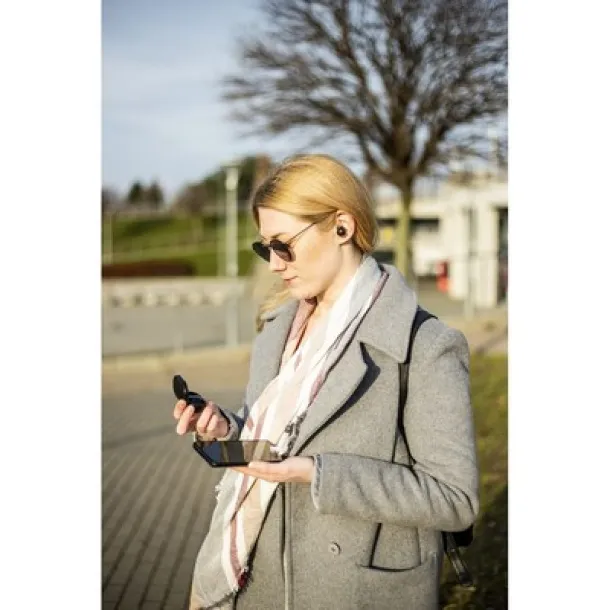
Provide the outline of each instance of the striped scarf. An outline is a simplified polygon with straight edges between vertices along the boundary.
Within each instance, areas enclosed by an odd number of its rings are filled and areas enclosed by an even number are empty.
[[[309,319],[315,309],[315,302],[306,300],[300,302],[283,352],[279,374],[269,383],[251,409],[240,436],[241,440],[268,439],[275,445],[282,456],[288,456],[298,436],[299,428],[329,371],[339,358],[352,338],[360,322],[379,294],[387,277],[371,256],[365,256],[362,263],[331,308],[305,340],[301,343]],[[247,579],[250,555],[258,537],[268,508],[278,484],[228,470],[223,477],[211,527],[199,555],[193,586],[192,608],[219,608],[241,589]]]

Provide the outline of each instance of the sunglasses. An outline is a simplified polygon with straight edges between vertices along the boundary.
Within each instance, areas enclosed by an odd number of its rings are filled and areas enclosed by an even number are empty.
[[[294,253],[290,245],[301,235],[310,228],[323,220],[322,219],[312,223],[293,236],[285,242],[275,239],[270,240],[269,244],[266,244],[261,241],[257,241],[252,244],[252,247],[255,253],[266,261],[269,262],[271,254],[271,249],[280,258],[286,262],[290,262],[294,261]]]

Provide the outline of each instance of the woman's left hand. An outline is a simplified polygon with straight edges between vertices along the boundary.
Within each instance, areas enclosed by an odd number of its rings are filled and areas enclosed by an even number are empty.
[[[269,482],[276,482],[280,483],[284,482],[311,483],[313,478],[315,465],[312,457],[292,456],[280,462],[252,462],[243,467],[233,467],[233,469],[244,474],[265,480]]]

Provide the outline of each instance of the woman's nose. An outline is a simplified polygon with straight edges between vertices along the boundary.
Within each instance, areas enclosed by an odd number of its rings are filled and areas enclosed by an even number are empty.
[[[270,249],[269,269],[272,271],[283,271],[286,267],[286,262],[277,255],[273,249]]]

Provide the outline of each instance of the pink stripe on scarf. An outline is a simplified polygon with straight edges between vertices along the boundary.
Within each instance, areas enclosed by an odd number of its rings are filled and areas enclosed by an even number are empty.
[[[354,302],[353,298],[354,292],[350,292],[342,305],[345,310],[344,329],[332,329],[327,323],[313,336],[313,342],[304,361],[302,352],[288,370],[284,368],[299,346],[306,329],[307,322],[315,308],[315,301],[301,301],[294,318],[281,358],[280,374],[284,373],[280,386],[277,377],[265,389],[252,408],[253,417],[247,417],[247,438],[258,439],[267,420],[271,417],[271,435],[281,434],[285,443],[285,434],[298,434],[298,429],[294,432],[281,431],[289,414],[288,409],[299,407],[298,417],[304,417],[305,411],[316,397],[330,369],[346,347],[363,317],[379,294],[388,275],[383,272],[375,278],[374,271],[368,271],[376,263],[372,260],[367,263],[365,279],[358,285],[360,292]],[[241,589],[247,568],[249,555],[258,535],[271,495],[266,491],[264,504],[259,482],[245,475],[235,482],[240,486],[234,506],[226,508],[233,510],[229,530],[229,557],[232,574]],[[238,536],[246,551],[243,567],[238,556]],[[319,360],[318,351],[326,344],[325,360]],[[298,366],[306,366],[307,370],[295,374]],[[313,366],[321,366],[313,379]],[[371,286],[367,299],[364,290]],[[292,383],[284,383],[293,376]]]

